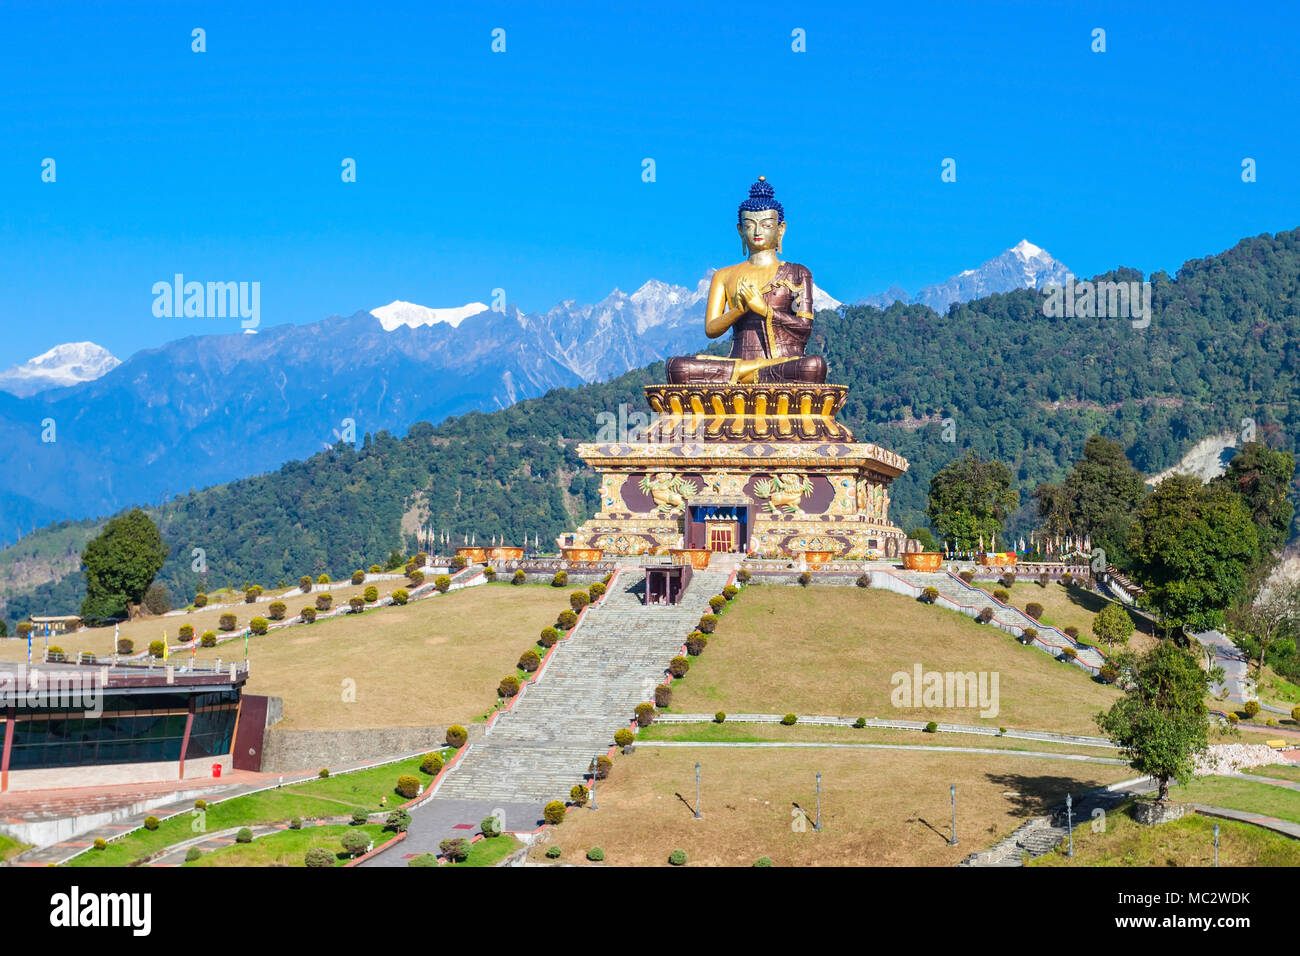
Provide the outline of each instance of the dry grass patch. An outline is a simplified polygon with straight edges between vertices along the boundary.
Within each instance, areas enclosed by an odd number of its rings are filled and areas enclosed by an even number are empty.
[[[1045,588],[1028,579],[1020,579],[1009,589],[1010,603],[1023,611],[1028,603],[1039,603],[1043,608],[1043,615],[1039,619],[1043,624],[1063,629],[1068,626],[1078,627],[1081,642],[1094,645],[1100,644],[1092,634],[1093,620],[1105,605],[1113,602],[1098,593],[1080,588],[1068,588],[1057,582],[1050,582]],[[1137,618],[1129,643],[1123,648],[1140,653],[1150,649],[1158,640],[1150,633],[1150,624],[1145,619]],[[998,583],[980,581],[979,585],[990,594],[1002,586]]]
[[[630,757],[618,756],[611,776],[598,790],[599,811],[570,809],[564,823],[548,832],[530,851],[531,861],[546,862],[545,851],[552,842],[563,848],[560,862],[585,863],[586,849],[597,845],[605,851],[605,866],[666,865],[671,850],[684,849],[691,865],[752,865],[759,856],[771,857],[775,865],[950,865],[1006,836],[1030,816],[1041,813],[1073,794],[1132,775],[1126,768],[1020,757],[899,751],[787,750],[695,748],[642,748]],[[958,787],[958,847],[949,847],[950,783]],[[816,812],[815,773],[822,772],[822,832],[814,831],[809,820]],[[693,819],[696,760],[702,764],[702,820]]]
[[[882,590],[853,588],[750,586],[727,609],[710,644],[683,680],[674,682],[674,712],[787,713],[896,718],[1098,735],[1092,715],[1109,707],[1120,692],[1094,681],[1083,670],[1056,661],[1044,652],[1018,644],[1011,635],[961,615]],[[911,674],[919,662],[925,671],[998,673],[999,713],[982,719],[978,707],[893,707],[891,675],[901,671]]]
[[[401,607],[389,607],[277,631],[251,639],[249,692],[283,697],[285,729],[347,729],[426,726],[468,722],[494,705],[496,685],[502,676],[514,672],[517,659],[566,604],[555,589],[488,585],[456,591]],[[197,652],[200,659],[242,658],[242,643]],[[355,702],[344,702],[345,681],[354,681]]]

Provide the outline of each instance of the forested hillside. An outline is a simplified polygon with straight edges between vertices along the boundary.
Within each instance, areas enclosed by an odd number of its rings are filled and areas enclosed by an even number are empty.
[[[938,469],[970,448],[1009,464],[1023,502],[1011,530],[1028,530],[1030,493],[1040,481],[1060,479],[1094,430],[1122,442],[1132,462],[1148,474],[1170,466],[1200,437],[1251,422],[1259,440],[1295,451],[1300,422],[1300,289],[1300,231],[1247,239],[1221,255],[1187,262],[1175,278],[1155,273],[1150,327],[1137,329],[1125,318],[1048,318],[1039,292],[1019,291],[960,304],[941,317],[925,306],[857,307],[819,314],[812,349],[827,355],[832,379],[853,388],[843,418],[863,438],[907,455],[912,468],[895,486],[893,517],[904,528],[922,523],[929,480]],[[402,440],[382,431],[353,448],[343,444],[275,472],[191,493],[153,510],[172,553],[161,575],[176,596],[188,598],[202,581],[192,568],[194,547],[204,549],[208,587],[296,580],[303,573],[342,575],[414,544],[402,535],[402,514],[420,514],[423,525],[521,542],[525,533],[550,539],[594,510],[595,481],[575,455],[575,444],[595,438],[599,412],[616,413],[620,403],[643,409],[641,386],[662,377],[661,363],[602,384],[559,390],[491,414],[473,413],[437,425],[416,424]],[[76,612],[76,579],[65,579],[9,600],[4,616],[12,622],[32,611]],[[1136,271],[1120,270],[1098,279],[1141,280]]]

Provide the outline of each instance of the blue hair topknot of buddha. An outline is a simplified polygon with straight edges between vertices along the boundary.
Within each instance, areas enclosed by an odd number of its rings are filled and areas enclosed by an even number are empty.
[[[755,211],[774,210],[778,212],[779,222],[784,222],[784,213],[782,205],[774,197],[774,189],[771,184],[766,181],[765,177],[761,176],[749,189],[749,198],[740,204],[738,211],[738,221],[743,220],[743,213],[747,211]]]

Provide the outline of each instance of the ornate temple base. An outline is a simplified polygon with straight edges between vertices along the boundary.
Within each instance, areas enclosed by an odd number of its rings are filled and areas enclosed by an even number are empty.
[[[602,548],[606,555],[662,554],[677,547],[778,557],[808,552],[825,552],[842,557],[894,556],[904,551],[905,533],[888,520],[888,486],[907,469],[906,459],[871,444],[854,442],[850,440],[657,441],[626,444],[583,444],[578,455],[601,475],[601,509],[571,536],[573,547]],[[823,420],[838,428],[828,411]],[[795,414],[781,420],[812,418]]]

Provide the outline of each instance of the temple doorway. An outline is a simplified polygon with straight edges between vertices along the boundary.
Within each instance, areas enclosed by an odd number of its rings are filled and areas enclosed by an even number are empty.
[[[709,550],[714,552],[731,553],[745,553],[749,546],[750,516],[750,503],[746,502],[727,503],[689,504],[686,539],[688,548]]]

